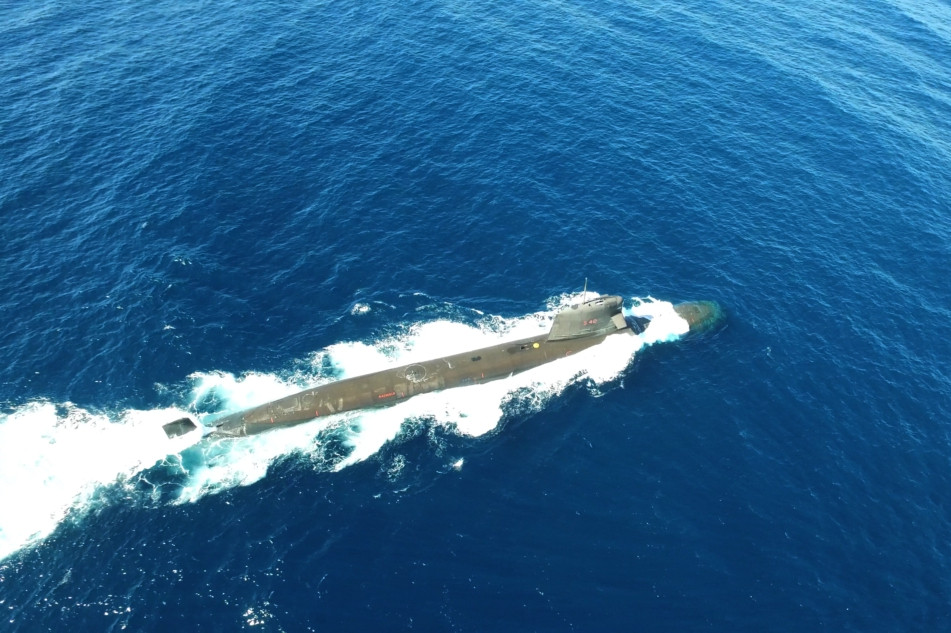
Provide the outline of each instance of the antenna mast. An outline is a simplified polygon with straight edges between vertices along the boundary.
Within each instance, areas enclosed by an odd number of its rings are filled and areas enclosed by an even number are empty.
[[[582,304],[585,302],[586,298],[586,292],[588,280],[587,276],[585,279],[583,294],[582,300]]]

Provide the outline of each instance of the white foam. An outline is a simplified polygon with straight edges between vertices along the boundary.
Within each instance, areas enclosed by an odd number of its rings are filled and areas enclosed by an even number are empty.
[[[0,559],[47,536],[68,514],[80,515],[100,502],[96,493],[105,487],[127,484],[137,474],[163,461],[177,469],[168,475],[181,485],[178,502],[193,502],[208,494],[259,481],[276,461],[298,454],[319,470],[337,471],[370,458],[400,434],[408,420],[426,420],[452,433],[476,438],[496,430],[508,405],[531,411],[540,410],[550,399],[581,379],[597,386],[617,378],[640,349],[655,342],[677,340],[689,329],[668,302],[638,299],[626,313],[653,319],[642,334],[612,336],[593,348],[503,380],[418,396],[390,408],[332,416],[294,427],[238,439],[201,439],[198,432],[168,441],[160,425],[187,414],[180,410],[128,411],[111,416],[91,413],[70,405],[28,404],[0,420]],[[322,375],[328,362],[343,378],[547,332],[558,309],[581,299],[581,293],[554,298],[546,311],[517,318],[483,316],[476,326],[441,320],[413,325],[401,333],[374,343],[340,343],[314,354],[312,370],[282,375],[252,372],[239,377],[223,372],[196,373],[189,377],[194,385],[187,408],[235,411],[254,406],[330,379]]]
[[[197,434],[168,440],[161,428],[162,424],[185,414],[179,410],[125,411],[114,421],[104,414],[94,414],[69,404],[59,407],[43,402],[25,405],[10,415],[0,416],[0,509],[0,559],[49,535],[70,512],[80,514],[94,505],[96,494],[102,487],[126,483],[132,476],[164,459],[171,452],[179,452],[199,439]]]
[[[192,395],[188,408],[196,409],[201,402],[213,397],[223,404],[222,410],[240,410],[289,395],[301,388],[274,374],[251,372],[238,377],[226,372],[197,372],[187,377],[193,382]]]
[[[334,467],[339,470],[369,457],[398,435],[404,421],[425,418],[462,435],[477,437],[495,430],[502,418],[505,403],[517,393],[521,403],[533,410],[540,410],[553,397],[563,392],[566,387],[580,380],[589,380],[597,385],[614,380],[628,367],[637,351],[656,342],[677,340],[689,330],[689,324],[674,311],[671,303],[649,299],[635,301],[636,306],[629,311],[633,315],[653,318],[644,332],[636,335],[611,336],[601,344],[571,356],[498,381],[421,395],[388,409],[365,412],[355,417],[347,442],[353,451]],[[392,364],[401,364],[494,344],[501,340],[527,337],[549,329],[555,311],[577,300],[581,295],[566,295],[554,303],[552,311],[514,319],[491,319],[489,327],[475,328],[456,323],[436,322],[415,327],[397,348],[397,353],[388,360]]]
[[[689,332],[689,323],[677,314],[672,304],[665,301],[659,301],[649,297],[645,299],[635,299],[632,307],[625,310],[625,313],[630,315],[651,318],[650,322],[642,335],[647,345],[659,342],[670,342],[678,339]]]
[[[182,466],[186,476],[177,498],[180,503],[195,501],[207,495],[238,486],[251,485],[265,476],[269,467],[277,461],[295,453],[312,454],[318,444],[316,439],[333,423],[330,417],[310,423],[246,438],[234,439],[219,439],[202,442],[191,448],[187,466]]]

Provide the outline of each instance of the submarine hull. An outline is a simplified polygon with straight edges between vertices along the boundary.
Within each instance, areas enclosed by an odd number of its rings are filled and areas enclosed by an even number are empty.
[[[458,354],[388,369],[319,386],[246,410],[217,419],[209,435],[235,437],[260,433],[274,428],[297,425],[314,419],[349,411],[390,406],[417,395],[452,388],[478,384],[507,377],[571,355],[602,343],[607,337],[640,332],[648,320],[640,318],[626,319],[621,315],[622,298],[606,295],[567,308],[558,314],[549,333]],[[713,320],[720,318],[719,306],[711,301],[675,305],[676,312],[688,322],[691,331],[702,331],[711,327]],[[189,418],[183,418],[163,426],[169,438],[190,432],[198,426]]]
[[[320,417],[353,410],[375,408],[393,405],[414,396],[440,390],[478,384],[507,377],[572,354],[601,343],[607,334],[565,341],[547,341],[545,336],[525,339],[491,347],[342,380],[310,389],[219,420],[213,433],[219,435],[239,436],[257,433],[281,426],[289,426]]]

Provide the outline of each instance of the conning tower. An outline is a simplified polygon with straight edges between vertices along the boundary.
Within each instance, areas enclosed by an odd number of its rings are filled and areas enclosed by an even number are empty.
[[[569,307],[563,310],[556,315],[547,340],[554,341],[600,335],[606,335],[629,327],[621,312],[623,300],[620,296],[611,295],[597,297]]]

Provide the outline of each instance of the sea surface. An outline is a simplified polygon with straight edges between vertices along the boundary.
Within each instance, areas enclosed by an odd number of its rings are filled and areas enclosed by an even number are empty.
[[[951,631],[951,5],[945,0],[413,1],[0,2],[0,492],[0,631],[644,631]],[[679,300],[716,300],[729,316],[721,329],[693,338],[660,328],[497,383],[427,395],[386,410],[337,416],[245,439],[166,438],[160,426],[187,413],[203,420],[334,379],[544,331],[556,311],[580,298],[620,293],[627,307],[665,314]]]

